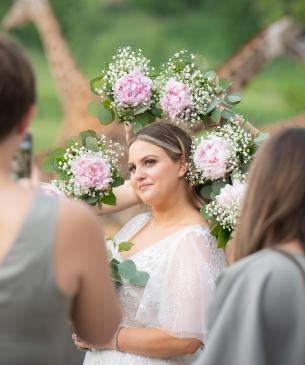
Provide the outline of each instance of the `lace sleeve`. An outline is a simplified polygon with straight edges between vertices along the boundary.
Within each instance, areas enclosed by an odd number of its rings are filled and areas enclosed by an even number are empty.
[[[206,230],[199,228],[188,231],[182,232],[179,236],[175,236],[175,242],[171,244],[167,253],[147,284],[137,312],[136,319],[142,322],[145,326],[159,328],[169,333],[170,335],[181,338],[197,338],[204,342],[207,333],[206,314],[206,309],[212,295],[215,285],[216,278],[224,266],[224,257],[223,252],[217,249],[214,239],[210,236]]]

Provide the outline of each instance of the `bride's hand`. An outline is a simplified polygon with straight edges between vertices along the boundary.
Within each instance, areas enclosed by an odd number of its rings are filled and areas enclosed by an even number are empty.
[[[72,338],[76,347],[82,350],[88,350],[86,351],[93,349],[93,348],[99,350],[115,350],[116,348],[115,341],[115,337],[110,341],[109,342],[97,347],[87,343],[80,339],[78,337],[74,332],[72,335]]]
[[[128,147],[130,143],[131,142],[135,135],[134,133],[132,124],[128,122],[126,122],[124,123],[125,131],[126,140]]]
[[[82,350],[90,350],[94,347],[89,344],[79,339],[77,335],[75,334],[77,333],[73,333],[72,336],[72,340],[73,340],[76,347]]]

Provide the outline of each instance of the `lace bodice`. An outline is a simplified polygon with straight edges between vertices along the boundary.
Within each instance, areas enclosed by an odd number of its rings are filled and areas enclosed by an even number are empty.
[[[198,338],[204,342],[206,334],[206,309],[215,286],[216,279],[225,266],[225,260],[223,250],[217,249],[215,240],[209,233],[208,228],[198,225],[188,225],[175,233],[136,253],[129,258],[135,262],[138,270],[145,271],[151,275],[144,289],[125,283],[119,288],[119,296],[123,312],[123,325],[135,327],[150,327],[159,328],[176,337],[185,338]],[[145,213],[137,216],[126,224],[114,238],[117,243],[130,240],[151,218],[151,213]],[[140,356],[129,354],[134,360],[126,363],[126,359],[119,364],[135,364],[139,365],[148,364],[190,364],[189,356],[171,360],[158,359],[150,362]],[[108,356],[103,350],[100,354],[100,360]],[[116,364],[108,358],[109,363]],[[143,361],[135,361],[141,357]],[[108,362],[97,362],[100,364]]]

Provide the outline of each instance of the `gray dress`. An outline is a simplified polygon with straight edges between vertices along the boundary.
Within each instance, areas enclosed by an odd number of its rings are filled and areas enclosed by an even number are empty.
[[[300,270],[291,260],[279,253],[272,250],[266,249],[243,259],[228,269],[220,279],[216,290],[214,299],[211,303],[209,313],[209,323],[210,331],[205,350],[195,365],[305,365],[305,291],[304,278]],[[301,266],[305,271],[305,256],[292,254]]]
[[[40,192],[35,198],[19,233],[9,251],[0,263],[0,365],[40,365],[81,364],[83,355],[72,347],[71,334],[68,321],[70,312],[71,300],[63,295],[58,289],[54,277],[54,239],[56,231],[58,212],[58,200]]]

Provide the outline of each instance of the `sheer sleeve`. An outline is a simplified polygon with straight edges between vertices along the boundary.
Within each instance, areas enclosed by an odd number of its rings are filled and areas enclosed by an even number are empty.
[[[167,252],[157,270],[153,274],[147,284],[142,297],[136,316],[136,320],[140,321],[148,327],[160,328],[173,336],[181,338],[196,338],[204,342],[207,331],[206,316],[206,309],[215,287],[215,281],[219,273],[224,268],[224,253],[216,248],[216,244],[214,240],[205,229],[198,227],[198,229],[189,230],[173,237],[174,242],[169,243],[170,247]]]

